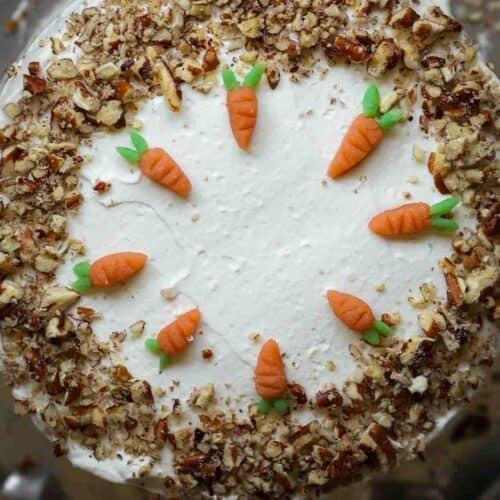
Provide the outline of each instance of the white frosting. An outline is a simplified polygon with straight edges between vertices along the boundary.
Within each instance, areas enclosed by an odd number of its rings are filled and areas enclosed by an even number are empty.
[[[249,154],[238,149],[229,128],[223,86],[204,96],[185,86],[181,113],[171,114],[161,97],[144,104],[138,117],[145,124],[141,132],[152,146],[162,146],[179,162],[193,183],[193,192],[187,202],[144,177],[137,168],[131,167],[114,151],[117,146],[129,144],[127,132],[95,135],[90,152],[94,159],[82,170],[85,202],[78,215],[70,219],[70,233],[85,242],[90,260],[112,252],[132,250],[145,252],[151,258],[144,272],[121,289],[86,295],[81,304],[99,310],[104,317],[94,323],[94,331],[102,340],[142,319],[146,321],[145,337],[136,339],[129,335],[115,361],[125,364],[135,377],[148,380],[154,388],[169,388],[175,378],[181,384],[156,403],[170,405],[172,396],[180,399],[189,419],[190,411],[186,403],[193,389],[214,382],[219,403],[234,409],[245,408],[257,399],[252,380],[256,359],[261,346],[248,338],[254,332],[277,339],[285,355],[288,379],[302,384],[311,396],[327,382],[339,385],[356,374],[356,365],[349,353],[349,345],[360,338],[333,316],[325,296],[330,287],[363,297],[377,313],[400,312],[402,320],[396,334],[403,339],[419,334],[416,311],[408,302],[409,295],[418,295],[418,284],[435,282],[441,295],[445,289],[438,260],[450,252],[450,237],[431,232],[414,239],[387,241],[372,234],[366,225],[373,215],[408,201],[402,193],[411,193],[412,201],[441,201],[425,165],[417,163],[411,154],[415,143],[431,152],[436,146],[424,139],[418,129],[418,118],[389,132],[380,147],[361,166],[336,182],[325,176],[331,159],[360,106],[367,82],[358,69],[335,66],[321,79],[317,74],[301,84],[291,84],[285,74],[275,92],[264,83],[259,90],[260,112],[258,127]],[[144,339],[155,336],[158,330],[195,305],[200,307],[203,315],[202,331],[186,354],[179,357],[165,373],[158,374],[158,360],[144,348]],[[69,455],[74,464],[117,482],[132,477],[144,462],[128,457],[98,463],[90,452],[72,442]],[[19,78],[9,81],[0,99],[4,103],[19,93]],[[35,42],[22,64],[34,58],[49,59],[49,52]],[[60,284],[73,282],[72,262],[67,262],[57,277]],[[91,188],[98,179],[113,184],[107,195],[97,195]],[[42,39],[61,27],[59,18],[45,28]],[[171,469],[167,448],[163,462],[155,467],[165,473]],[[169,302],[160,293],[165,289],[178,292],[177,299]],[[214,354],[212,361],[202,360],[202,349],[211,348]],[[465,209],[457,209],[456,220],[465,222]],[[387,285],[384,294],[375,290],[380,283]],[[327,368],[330,360],[337,366],[334,373]],[[412,177],[419,178],[417,184],[407,182]],[[391,90],[390,80],[382,90]],[[307,419],[310,415],[305,412],[298,418]]]

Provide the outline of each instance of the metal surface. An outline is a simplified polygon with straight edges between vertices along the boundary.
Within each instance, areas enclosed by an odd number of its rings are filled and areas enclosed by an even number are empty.
[[[489,388],[483,392],[463,415],[455,420],[430,448],[425,463],[407,464],[388,476],[381,476],[368,483],[357,485],[338,491],[331,496],[331,500],[350,498],[362,500],[429,500],[500,500],[500,482],[498,464],[500,460],[500,388],[500,371],[497,371]],[[131,487],[113,485],[72,467],[66,459],[54,459],[50,445],[26,418],[15,417],[11,410],[12,402],[6,388],[0,385],[0,500],[4,497],[10,500],[102,500],[113,497],[123,500],[145,500],[156,498]],[[0,0],[0,47],[2,51],[0,69],[3,73],[32,35],[38,22],[56,4],[58,0],[34,0],[30,2],[15,0]],[[497,49],[499,37],[495,32],[496,14],[484,9],[483,24],[466,24],[467,30],[479,40],[484,55],[500,67],[500,53]],[[453,9],[461,16],[467,15],[466,6],[494,4],[494,1],[470,0],[461,1],[451,0]],[[16,10],[21,22],[18,30],[8,34],[2,27]],[[20,3],[28,7],[25,16],[19,11]]]

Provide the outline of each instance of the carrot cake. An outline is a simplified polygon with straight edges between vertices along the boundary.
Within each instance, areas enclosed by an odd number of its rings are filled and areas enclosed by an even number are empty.
[[[77,0],[54,13],[9,72],[1,92],[0,253],[0,368],[12,389],[16,413],[29,416],[53,443],[55,453],[108,480],[138,484],[150,490],[193,498],[203,495],[278,498],[319,493],[422,455],[429,439],[484,379],[496,354],[495,339],[500,317],[500,220],[498,144],[500,85],[443,1],[329,0],[140,0]]]

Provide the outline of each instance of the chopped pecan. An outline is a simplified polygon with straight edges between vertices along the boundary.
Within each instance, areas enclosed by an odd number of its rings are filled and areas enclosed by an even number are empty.
[[[63,58],[55,62],[49,67],[47,71],[50,77],[56,80],[66,80],[76,78],[78,75],[78,71],[75,65],[71,59],[67,58]]]
[[[202,355],[203,359],[208,360],[212,358],[213,356],[213,351],[210,349],[205,349],[202,351]]]
[[[451,273],[446,273],[445,277],[447,285],[447,299],[449,304],[453,306],[457,306],[461,305],[464,301],[464,292],[460,284],[458,277]]]
[[[33,380],[37,381],[37,382],[41,381],[45,373],[45,366],[40,350],[32,348],[29,348],[24,351],[24,358],[26,362],[28,370]]]
[[[338,408],[342,407],[343,401],[342,396],[338,390],[334,388],[331,388],[326,390],[320,391],[316,394],[316,405],[321,408],[332,407],[332,406]]]
[[[498,236],[500,233],[500,202],[496,202],[489,210],[489,214],[482,222],[483,231],[485,235],[489,237]]]
[[[154,428],[154,432],[156,441],[161,444],[165,443],[167,440],[169,432],[168,421],[167,419],[160,419],[155,423]]]
[[[371,54],[369,49],[361,43],[345,37],[343,36],[338,35],[334,36],[331,36],[323,42],[323,47],[326,54],[329,58],[341,57],[350,62],[357,64],[365,62],[368,60]]]
[[[292,384],[288,384],[288,389],[290,393],[291,393],[294,400],[296,401],[297,405],[302,405],[306,404],[308,400],[306,392],[303,386],[299,384],[295,383],[290,383]]]
[[[176,112],[180,111],[181,106],[182,94],[175,81],[171,71],[164,62],[158,62],[154,67],[154,72],[159,81],[159,84],[165,99],[168,105],[172,111]]]
[[[271,89],[276,89],[280,82],[281,75],[279,69],[276,67],[272,67],[268,65],[267,67],[266,65],[266,78],[267,76],[268,83]]]
[[[396,66],[402,55],[402,51],[398,46],[393,39],[386,38],[381,41],[375,50],[375,51],[368,64],[368,71],[373,77],[378,78]]]
[[[362,464],[362,460],[356,456],[354,452],[349,450],[345,450],[340,452],[336,459],[328,466],[327,471],[328,478],[347,482],[353,480],[360,472]]]
[[[102,181],[98,181],[93,187],[93,190],[101,194],[107,193],[111,188],[111,184],[107,182]]]
[[[370,427],[368,432],[370,436],[375,442],[387,458],[388,462],[392,464],[396,461],[396,452],[391,442],[388,437],[387,431],[380,425],[374,422]]]
[[[212,47],[209,47],[205,53],[203,59],[203,70],[206,72],[212,71],[218,68],[220,64],[220,61],[216,50]]]
[[[41,72],[41,66],[40,62],[36,61],[31,61],[28,65],[28,70],[30,75],[35,76],[39,76]]]
[[[416,11],[409,7],[406,7],[399,11],[394,14],[390,20],[389,24],[394,28],[402,30],[411,28],[416,21],[420,19],[420,15]]]
[[[46,89],[46,80],[38,76],[30,75],[24,75],[23,79],[24,83],[24,89],[34,95],[38,95],[43,93]]]

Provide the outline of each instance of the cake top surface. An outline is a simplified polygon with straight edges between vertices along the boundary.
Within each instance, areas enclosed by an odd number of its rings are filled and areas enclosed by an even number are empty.
[[[466,399],[481,377],[481,367],[493,356],[492,325],[473,312],[480,304],[484,318],[499,319],[494,290],[498,280],[497,165],[494,158],[498,81],[476,58],[475,50],[459,33],[460,25],[426,1],[417,8],[364,3],[285,2],[281,4],[118,2],[76,2],[55,18],[28,50],[2,92],[4,105],[2,188],[4,198],[2,343],[3,360],[19,409],[37,415],[37,421],[74,463],[112,480],[143,479],[148,487],[191,488],[196,492],[282,495],[297,489],[325,488],[419,453],[424,439],[448,408]],[[354,119],[361,113],[364,91],[375,82],[380,87],[382,112],[399,105],[405,117],[361,165],[337,180],[328,178],[328,165]],[[462,229],[455,235],[430,230],[415,236],[387,240],[369,230],[368,223],[379,212],[412,202],[434,204],[453,194],[461,197],[463,205],[453,214]],[[221,70],[230,66],[241,79],[257,60],[266,64],[264,83],[256,90],[260,114],[249,151],[239,149],[231,133]],[[142,252],[148,256],[147,266],[128,283],[111,289],[95,289],[81,296],[70,289],[75,263],[124,251]],[[117,154],[116,147],[129,145],[129,132],[136,129],[152,147],[161,147],[181,166],[193,187],[187,199],[148,179],[142,155],[140,169]],[[340,290],[366,300],[377,318],[394,328],[396,334],[374,347],[331,311],[327,290]],[[263,414],[253,381],[259,353],[270,337],[278,342],[288,385],[284,394],[288,405]],[[167,370],[158,370],[158,359],[143,343],[196,307],[202,317],[185,353],[173,352]],[[238,477],[240,465],[249,479]],[[25,92],[17,104],[21,82]]]

